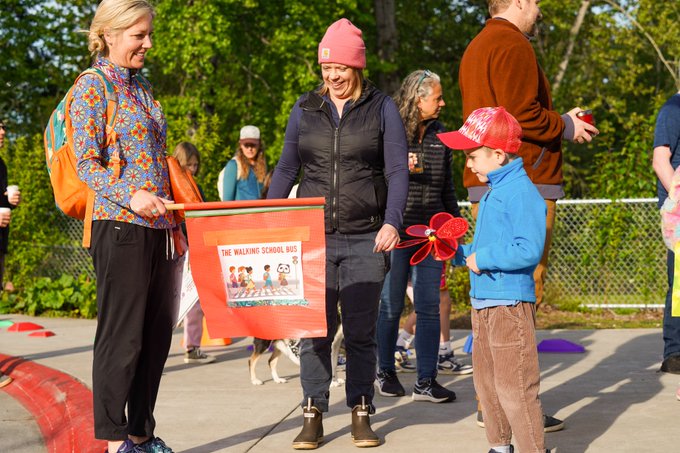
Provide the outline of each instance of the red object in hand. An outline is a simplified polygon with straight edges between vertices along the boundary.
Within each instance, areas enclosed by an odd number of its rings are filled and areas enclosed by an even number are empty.
[[[589,110],[581,110],[583,111],[577,113],[576,116],[583,121],[589,124],[594,126],[595,125],[592,110],[588,109]]]
[[[437,260],[447,260],[452,258],[455,254],[458,247],[457,239],[463,236],[467,231],[469,227],[468,223],[463,217],[455,217],[448,213],[438,213],[431,217],[429,226],[425,225],[412,225],[406,229],[406,233],[411,236],[423,238],[404,241],[398,244],[396,248],[405,248],[424,243],[424,245],[411,257],[410,264],[415,265],[424,260],[434,247],[434,255]]]

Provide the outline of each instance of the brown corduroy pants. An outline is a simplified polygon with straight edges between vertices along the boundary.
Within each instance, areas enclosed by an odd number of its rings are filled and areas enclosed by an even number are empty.
[[[520,453],[544,452],[544,438],[543,413],[539,397],[540,373],[535,335],[535,304],[522,302],[514,306],[500,306],[478,310],[472,309],[472,320],[473,342],[472,356],[474,369],[473,379],[476,392],[484,409],[483,414],[487,438],[491,447],[510,444],[514,433],[515,444]]]

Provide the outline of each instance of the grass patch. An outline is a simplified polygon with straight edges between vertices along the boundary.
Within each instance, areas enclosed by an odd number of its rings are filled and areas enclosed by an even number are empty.
[[[576,330],[587,329],[643,328],[661,328],[663,319],[663,310],[659,309],[589,309],[580,307],[576,310],[572,309],[563,310],[561,306],[542,304],[537,311],[537,329],[543,330],[566,329],[572,329]],[[458,307],[454,307],[451,314],[451,329],[471,329],[470,309],[462,310]]]

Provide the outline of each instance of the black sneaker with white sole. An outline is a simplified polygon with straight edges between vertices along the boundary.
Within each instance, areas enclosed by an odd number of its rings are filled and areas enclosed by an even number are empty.
[[[378,372],[374,384],[380,395],[390,397],[400,397],[405,395],[405,390],[398,378],[395,371],[391,370],[383,370]]]
[[[547,433],[559,431],[564,429],[564,421],[556,418],[549,415],[544,415],[544,432]]]
[[[544,427],[544,432],[547,433],[559,431],[564,429],[565,423],[561,420],[549,415],[543,415]],[[482,411],[477,411],[477,417],[476,419],[477,425],[483,428],[485,427]]]
[[[412,399],[415,401],[427,401],[436,403],[453,402],[456,398],[455,392],[449,390],[440,385],[434,378],[419,379],[413,388]]]

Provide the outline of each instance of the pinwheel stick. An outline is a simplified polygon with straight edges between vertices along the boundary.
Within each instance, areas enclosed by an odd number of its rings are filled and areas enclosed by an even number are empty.
[[[438,240],[440,241],[450,249],[452,250],[456,250],[456,246],[455,248],[451,243],[444,239],[440,237],[433,233],[432,235]]]

